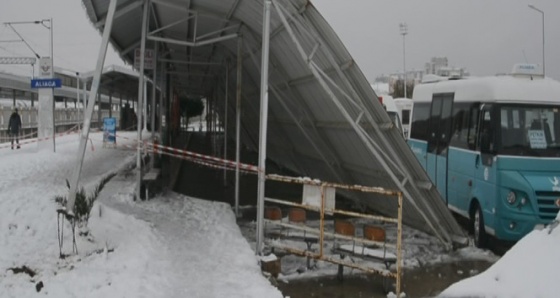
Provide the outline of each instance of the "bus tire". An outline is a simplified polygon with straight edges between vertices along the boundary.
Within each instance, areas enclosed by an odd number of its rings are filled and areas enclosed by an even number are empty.
[[[473,233],[474,243],[476,247],[481,248],[485,248],[487,239],[487,236],[485,231],[484,224],[483,214],[481,208],[478,204],[476,204],[472,219],[473,229]]]

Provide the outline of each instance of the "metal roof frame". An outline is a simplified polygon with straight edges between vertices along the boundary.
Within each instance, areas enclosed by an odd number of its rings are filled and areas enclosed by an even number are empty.
[[[235,127],[240,141],[256,151],[262,141],[259,131],[262,114],[262,96],[271,97],[266,104],[270,115],[266,141],[269,145],[264,155],[301,174],[332,182],[378,186],[402,191],[405,195],[404,216],[406,223],[436,236],[449,248],[454,243],[465,243],[465,235],[452,216],[426,174],[391,121],[362,73],[340,40],[309,0],[113,0],[118,2],[112,31],[109,40],[124,60],[131,64],[134,60],[134,49],[142,46],[158,48],[161,77],[169,77],[169,83],[183,93],[206,97],[213,100],[221,119],[227,119],[226,127]],[[100,31],[104,28],[108,6],[106,0],[82,0],[89,18]],[[395,210],[391,204],[381,203],[370,195],[352,195],[354,201],[389,215]],[[267,2],[271,8],[269,34],[263,29]],[[139,19],[145,5],[151,9],[145,24]],[[270,55],[265,59],[263,52],[265,41],[270,43]],[[263,94],[260,86],[270,87],[270,93]],[[264,85],[262,81],[263,68],[268,76]],[[146,28],[148,33],[142,34],[140,28]],[[228,97],[237,98],[237,101],[227,101]],[[238,131],[242,125],[243,135]],[[229,113],[237,116],[228,118]]]

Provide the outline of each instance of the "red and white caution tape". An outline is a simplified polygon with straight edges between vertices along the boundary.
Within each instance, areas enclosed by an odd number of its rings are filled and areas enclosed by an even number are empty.
[[[147,152],[159,153],[173,157],[185,160],[191,162],[196,163],[200,165],[218,169],[223,169],[232,171],[237,169],[228,165],[220,164],[213,163],[192,157],[191,156],[175,154],[168,152],[161,151],[157,151],[157,152],[151,149],[148,149]],[[258,172],[251,170],[247,170],[240,167],[240,171],[241,173],[250,174],[255,174]]]
[[[188,156],[199,159],[205,162],[210,163],[220,164],[229,167],[235,168],[238,164],[236,162],[212,156],[205,155],[175,148],[149,142],[146,142],[147,148],[149,150],[153,150],[155,154],[162,150],[163,154],[166,150],[170,153],[181,156]],[[239,168],[247,171],[258,172],[258,167],[253,165],[239,163]]]

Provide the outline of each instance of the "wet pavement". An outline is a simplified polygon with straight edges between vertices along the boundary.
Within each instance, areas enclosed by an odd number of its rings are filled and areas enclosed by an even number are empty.
[[[291,280],[287,282],[278,281],[278,287],[284,295],[293,298],[305,298],[309,297],[328,298],[387,297],[383,284],[383,278],[377,275],[346,275],[342,282],[333,276],[295,280]],[[487,269],[492,263],[485,261],[465,261],[442,264],[439,264],[423,268],[407,270],[403,273],[402,288],[401,292],[406,293],[406,297],[435,297],[450,285],[465,278],[475,275]]]

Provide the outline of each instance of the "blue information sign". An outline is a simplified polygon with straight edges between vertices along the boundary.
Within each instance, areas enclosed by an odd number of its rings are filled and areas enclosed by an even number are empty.
[[[103,139],[104,143],[116,144],[116,118],[111,117],[111,118],[107,117],[103,119]]]
[[[52,78],[54,79],[32,79],[31,82],[31,88],[59,88],[62,86],[61,79],[57,78]]]

